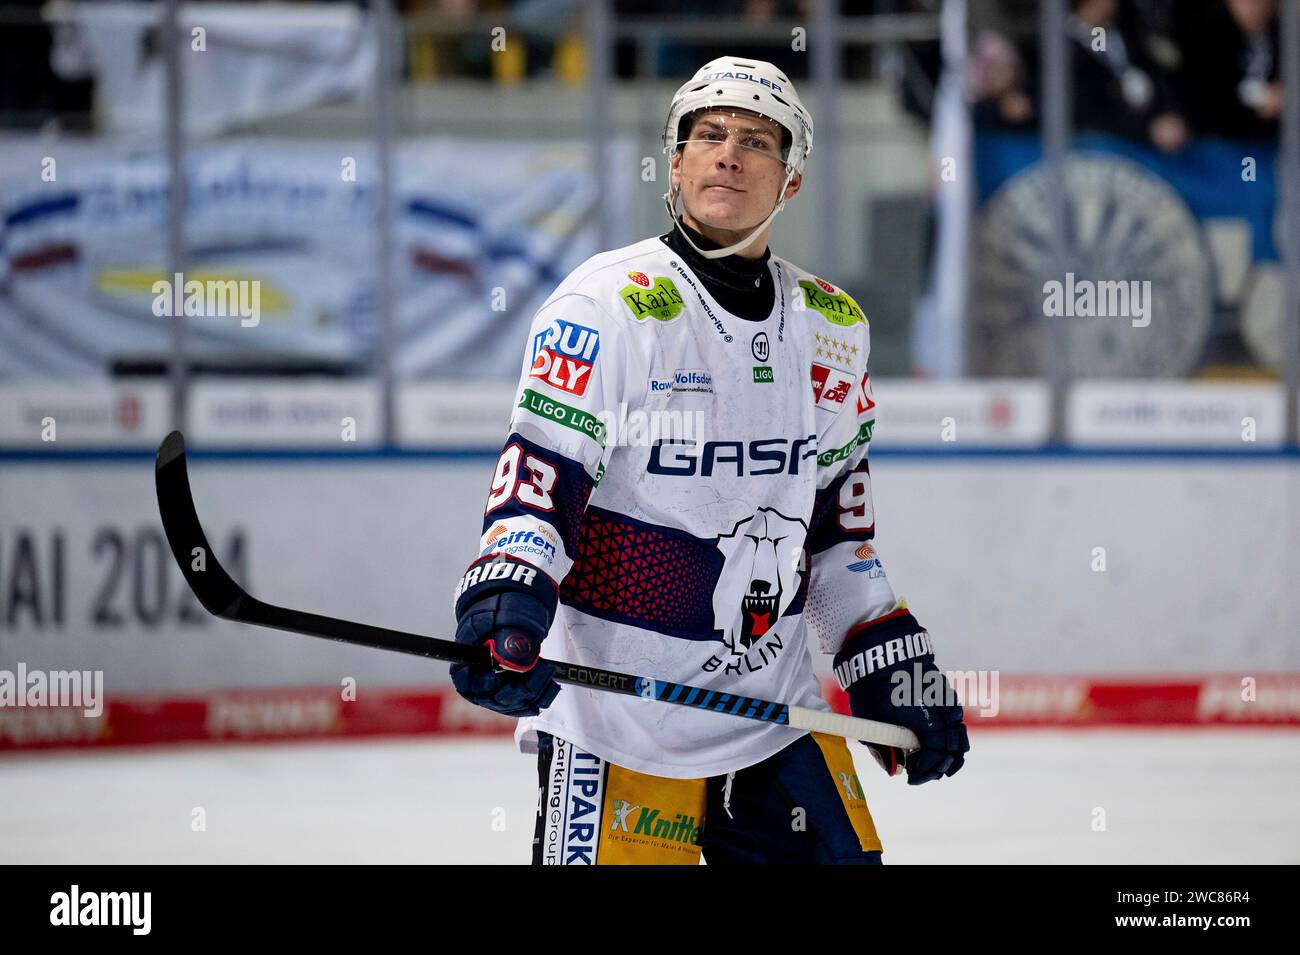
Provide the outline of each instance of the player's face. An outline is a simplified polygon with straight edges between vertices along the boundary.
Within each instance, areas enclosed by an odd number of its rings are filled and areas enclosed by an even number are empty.
[[[738,240],[771,213],[787,173],[781,157],[782,128],[771,120],[748,111],[727,109],[697,113],[684,146],[672,158],[672,181],[680,187],[687,224],[726,245]],[[796,173],[784,194],[787,200],[798,191],[802,177]]]

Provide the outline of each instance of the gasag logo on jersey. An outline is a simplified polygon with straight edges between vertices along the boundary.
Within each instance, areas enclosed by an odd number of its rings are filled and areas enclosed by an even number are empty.
[[[771,662],[785,646],[785,638],[776,630],[780,617],[790,606],[799,590],[802,574],[799,553],[804,546],[808,529],[804,521],[784,516],[772,508],[761,507],[751,516],[738,522],[731,532],[718,537],[717,546],[723,556],[723,567],[713,591],[713,605],[715,634],[727,651],[713,656],[701,668],[709,673],[722,668],[725,673],[742,674],[756,671]]]
[[[817,455],[817,437],[815,433],[792,441],[787,438],[756,439],[748,442],[708,440],[702,443],[683,439],[662,438],[652,443],[647,473],[674,477],[711,476],[716,472],[722,475],[736,477],[799,473],[800,462]]]
[[[618,293],[639,322],[650,316],[660,321],[670,321],[680,315],[684,307],[684,299],[672,281],[666,277],[655,277],[652,287],[647,277],[640,273],[628,273],[636,284],[626,286]],[[644,286],[636,276],[646,280]]]
[[[854,378],[850,373],[834,367],[814,362],[811,367],[811,377],[816,406],[825,410],[836,412],[840,410],[854,385]]]
[[[867,542],[855,549],[853,555],[859,559],[848,564],[846,569],[855,573],[866,573],[869,579],[879,579],[885,576],[881,563],[871,543]]]
[[[650,396],[672,394],[714,395],[713,376],[706,371],[698,369],[679,369],[669,377],[650,378],[649,383]]]
[[[550,528],[522,518],[512,518],[499,521],[483,535],[480,541],[480,557],[498,554],[530,558],[532,563],[542,562],[549,569],[558,553],[558,537]]]
[[[599,333],[593,329],[558,319],[533,338],[532,361],[529,375],[570,394],[581,396],[585,394],[600,347]]]
[[[818,311],[831,323],[844,327],[852,326],[865,321],[865,317],[855,301],[846,292],[833,293],[826,290],[826,283],[800,280],[798,284],[804,293],[805,305]]]

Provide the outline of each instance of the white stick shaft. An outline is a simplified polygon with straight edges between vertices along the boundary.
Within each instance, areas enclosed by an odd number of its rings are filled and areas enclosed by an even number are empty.
[[[789,725],[793,727],[831,734],[883,745],[897,747],[909,752],[917,750],[920,746],[918,738],[911,730],[901,726],[829,712],[791,706],[789,710]]]

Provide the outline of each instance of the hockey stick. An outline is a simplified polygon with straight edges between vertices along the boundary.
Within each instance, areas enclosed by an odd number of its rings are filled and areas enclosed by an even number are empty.
[[[168,543],[186,581],[202,606],[210,613],[228,620],[435,659],[491,667],[490,657],[484,648],[271,605],[251,596],[221,567],[205,536],[194,505],[187,472],[184,439],[178,430],[165,437],[157,453],[155,479],[160,515]],[[760,721],[791,726],[913,751],[920,746],[915,734],[905,727],[570,663],[548,660],[559,682],[707,710]]]

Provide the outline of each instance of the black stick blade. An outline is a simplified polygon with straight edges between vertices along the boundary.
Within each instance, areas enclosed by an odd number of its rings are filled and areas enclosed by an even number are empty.
[[[216,558],[199,522],[188,479],[184,439],[180,431],[173,431],[165,437],[158,450],[155,468],[155,483],[160,516],[168,543],[187,583],[204,608],[214,615],[232,619],[237,619],[240,602],[247,596],[243,590],[227,573]]]

